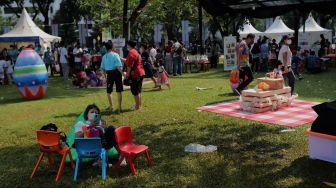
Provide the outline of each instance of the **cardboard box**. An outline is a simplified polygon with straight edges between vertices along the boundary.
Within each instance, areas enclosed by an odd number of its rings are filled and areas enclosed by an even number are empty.
[[[329,135],[315,132],[311,132],[310,127],[306,132],[307,135],[308,133],[308,138],[310,154],[310,158],[313,159],[317,159],[334,163],[336,163],[336,136]]]
[[[263,78],[258,78],[257,81],[258,85],[260,82],[264,82],[268,84],[270,88],[268,89],[271,90],[276,90],[283,89],[284,87],[284,79],[282,78],[273,78],[261,77]]]

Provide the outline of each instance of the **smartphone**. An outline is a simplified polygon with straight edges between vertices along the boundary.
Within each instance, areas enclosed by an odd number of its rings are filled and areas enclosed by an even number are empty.
[[[95,117],[94,122],[96,123],[94,124],[99,124],[101,119],[101,115],[100,114],[96,114]]]

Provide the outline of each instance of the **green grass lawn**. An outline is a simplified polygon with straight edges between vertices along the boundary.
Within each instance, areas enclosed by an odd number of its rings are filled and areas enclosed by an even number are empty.
[[[77,184],[72,182],[73,172],[68,164],[66,165],[60,182],[56,183],[54,179],[57,172],[58,164],[49,170],[44,161],[33,179],[29,178],[39,154],[34,131],[50,122],[56,123],[60,130],[67,132],[77,117],[89,103],[95,103],[102,109],[107,108],[107,101],[104,89],[69,89],[70,82],[64,82],[58,77],[50,79],[47,94],[44,99],[35,101],[26,101],[21,98],[15,86],[0,86],[0,177],[1,187],[143,187],[325,187],[325,182],[336,183],[336,164],[309,159],[308,152],[307,136],[304,132],[310,125],[301,126],[293,132],[281,133],[282,127],[270,124],[266,124],[204,112],[198,112],[195,108],[208,104],[237,99],[234,95],[228,95],[231,91],[228,81],[228,73],[223,73],[222,68],[210,72],[186,74],[181,77],[171,78],[172,90],[151,91],[153,84],[145,85],[143,94],[144,108],[140,111],[128,111],[134,102],[129,90],[124,92],[123,108],[128,112],[117,115],[104,113],[103,118],[110,124],[116,126],[131,125],[133,129],[135,142],[149,145],[153,167],[147,168],[144,155],[140,156],[136,161],[137,177],[131,177],[129,167],[122,167],[118,174],[109,169],[106,182],[101,181],[100,168],[86,164],[80,170]],[[305,79],[296,83],[296,91],[301,99],[321,102],[335,100],[336,92],[336,70],[332,68],[329,72],[316,75],[304,75]],[[190,143],[209,144],[218,146],[217,153],[199,154],[184,153],[184,147]],[[195,90],[196,87],[205,87],[213,89],[201,91]]]

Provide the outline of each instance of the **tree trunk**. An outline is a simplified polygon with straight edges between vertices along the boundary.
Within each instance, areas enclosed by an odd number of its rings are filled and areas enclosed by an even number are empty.
[[[44,25],[44,30],[46,33],[50,33],[49,20],[48,14],[46,15],[44,15],[44,23],[43,21]]]
[[[135,23],[136,20],[141,13],[143,9],[147,4],[148,0],[140,0],[139,4],[138,5],[132,13],[128,21],[130,22],[131,26],[132,27]]]
[[[128,37],[128,19],[127,21],[128,11],[127,13],[128,9],[128,0],[124,0],[123,11],[123,36],[127,41]]]
[[[168,39],[169,40],[171,40],[175,38],[174,29],[173,28],[175,27],[171,26],[173,25],[167,24],[165,28],[166,28]]]

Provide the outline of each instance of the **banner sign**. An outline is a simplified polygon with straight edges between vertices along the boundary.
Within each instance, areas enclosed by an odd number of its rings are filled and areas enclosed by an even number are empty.
[[[236,36],[226,36],[228,37],[224,37],[224,71],[229,71],[233,69],[236,64],[237,60],[237,53],[236,48],[237,42]]]

